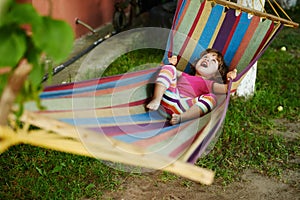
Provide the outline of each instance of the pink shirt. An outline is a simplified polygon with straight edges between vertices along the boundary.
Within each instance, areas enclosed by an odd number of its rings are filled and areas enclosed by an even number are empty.
[[[189,97],[194,98],[202,95],[205,94],[211,93],[214,81],[210,80],[203,79],[202,77],[197,76],[193,76],[186,73],[182,73],[182,76],[178,78],[177,83],[177,87],[181,96],[184,97]]]

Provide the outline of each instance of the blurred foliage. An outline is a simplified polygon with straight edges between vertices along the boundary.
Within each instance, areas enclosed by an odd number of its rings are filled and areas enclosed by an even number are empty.
[[[0,62],[0,68],[9,67],[11,68],[10,73],[0,74],[0,94],[1,96],[9,77],[22,59],[26,59],[33,67],[33,68],[24,86],[22,91],[17,99],[21,106],[25,100],[32,99],[39,100],[39,92],[41,89],[41,82],[46,69],[42,61],[42,58],[49,58],[56,62],[61,62],[69,55],[73,47],[74,35],[72,28],[64,21],[52,19],[50,16],[40,16],[31,4],[24,4],[17,3],[13,0],[3,0],[0,4],[0,53],[1,57]]]

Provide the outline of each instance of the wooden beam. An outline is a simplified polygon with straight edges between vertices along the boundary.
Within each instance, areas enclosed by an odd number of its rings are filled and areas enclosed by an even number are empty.
[[[247,7],[240,5],[236,3],[224,0],[207,0],[213,2],[214,2],[221,5],[230,7],[231,8],[249,13],[250,14],[264,18],[266,18],[273,21],[282,23],[283,25],[295,28],[299,28],[299,24],[290,20],[285,19],[274,15],[263,12]]]

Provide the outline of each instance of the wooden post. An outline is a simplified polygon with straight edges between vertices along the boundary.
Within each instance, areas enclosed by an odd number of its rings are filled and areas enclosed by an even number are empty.
[[[255,84],[257,71],[257,61],[250,70],[249,70],[237,89],[236,94],[238,96],[247,97],[245,98],[250,97],[254,95],[255,88]],[[253,9],[257,10],[262,11],[265,3],[265,0],[238,0],[237,3],[244,6],[253,8]]]

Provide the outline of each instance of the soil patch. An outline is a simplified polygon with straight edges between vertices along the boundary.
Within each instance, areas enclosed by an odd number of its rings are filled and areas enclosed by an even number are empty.
[[[241,177],[241,181],[232,183],[227,186],[223,186],[220,182],[220,180],[217,180],[210,186],[201,185],[182,178],[178,178],[171,180],[164,181],[162,178],[162,172],[158,172],[151,174],[135,177],[131,176],[123,182],[119,188],[115,191],[106,193],[103,195],[103,199],[130,200],[148,200],[164,199],[173,200],[214,199],[220,200],[245,199],[257,199],[272,200],[276,199],[295,200],[300,199],[300,192],[299,185],[291,185],[291,183],[299,182],[299,172],[286,172],[283,178],[286,182],[267,177],[254,172],[253,170],[246,170]]]

